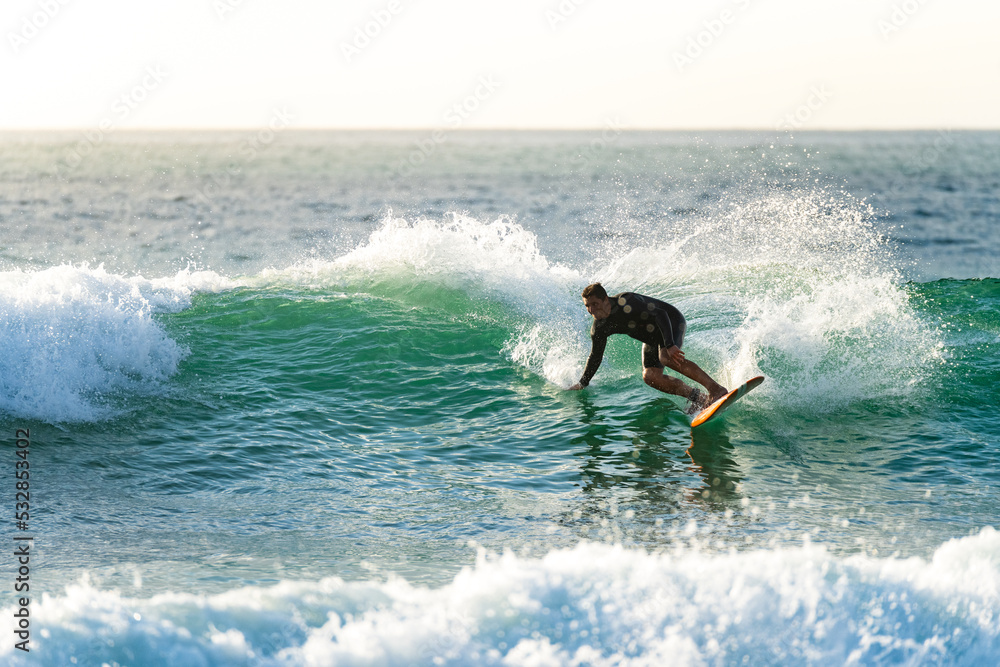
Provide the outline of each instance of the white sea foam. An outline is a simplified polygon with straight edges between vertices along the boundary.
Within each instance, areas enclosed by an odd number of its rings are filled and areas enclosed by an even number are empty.
[[[764,279],[747,281],[743,288],[744,317],[734,335],[735,354],[730,366],[733,376],[755,375],[763,362],[777,370],[763,394],[780,395],[782,404],[817,409],[835,409],[856,400],[888,395],[905,396],[926,377],[942,359],[940,337],[912,306],[894,259],[883,238],[874,230],[869,212],[863,206],[840,202],[817,202],[817,196],[775,201],[748,216],[756,224],[765,223],[757,233],[775,237],[761,249],[758,267],[763,267]]]
[[[929,325],[918,317],[903,288],[881,277],[867,278],[856,276],[849,279],[835,278],[815,284],[790,297],[757,296],[747,303],[745,317],[733,338],[739,349],[732,362],[733,375],[753,376],[764,362],[782,371],[775,373],[770,391],[781,396],[784,405],[807,405],[819,409],[834,409],[855,400],[884,396],[905,396],[942,361],[942,343]]]
[[[335,260],[314,259],[282,270],[264,272],[257,278],[264,284],[290,284],[310,288],[359,289],[430,305],[439,297],[438,287],[463,291],[472,299],[470,314],[476,314],[494,302],[505,306],[512,334],[504,351],[516,362],[556,383],[567,386],[578,378],[586,314],[577,295],[584,279],[577,271],[549,261],[540,251],[535,234],[505,216],[487,223],[457,212],[444,221],[421,219],[412,222],[393,216],[390,211],[366,242]]]
[[[35,602],[31,614],[33,630],[30,659],[4,642],[0,656],[9,665],[127,664],[164,665],[609,665],[816,664],[992,664],[1000,650],[1000,533],[989,527],[977,535],[944,543],[930,559],[881,559],[864,556],[837,557],[818,546],[727,554],[708,554],[695,551],[655,554],[591,543],[549,553],[541,558],[480,556],[475,567],[461,571],[450,584],[437,589],[415,587],[400,579],[349,583],[333,578],[315,582],[285,582],[270,588],[248,587],[214,595],[171,593],[140,599],[96,589],[83,582]],[[14,608],[0,611],[9,620]]]
[[[313,259],[282,270],[267,270],[259,277],[262,281],[313,287],[383,284],[392,280],[407,283],[432,281],[439,285],[470,291],[472,296],[487,295],[513,305],[520,305],[546,298],[552,287],[577,278],[576,272],[549,262],[539,250],[536,235],[504,216],[486,223],[464,214],[453,213],[444,222],[422,218],[411,222],[394,216],[390,210],[365,242],[336,259]]]
[[[872,212],[860,202],[815,192],[807,194],[780,193],[739,202],[726,202],[714,213],[659,232],[656,247],[639,247],[607,264],[600,277],[607,283],[650,292],[677,304],[689,319],[687,342],[694,347],[696,359],[714,376],[728,386],[762,373],[771,379],[754,394],[754,400],[778,399],[780,404],[830,410],[859,399],[906,393],[921,382],[941,359],[941,338],[918,314],[910,302],[890,248],[874,226]]]
[[[22,418],[32,418],[49,422],[86,421],[104,418],[115,411],[109,407],[124,393],[152,391],[174,374],[185,352],[152,317],[155,312],[175,312],[188,306],[193,293],[227,288],[228,281],[214,273],[183,271],[170,278],[147,280],[140,276],[126,277],[109,273],[102,267],[64,265],[37,271],[6,271],[0,275],[0,411]]]

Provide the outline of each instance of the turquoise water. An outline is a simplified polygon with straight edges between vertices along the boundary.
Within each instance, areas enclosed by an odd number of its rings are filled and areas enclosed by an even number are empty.
[[[250,162],[240,157],[240,135],[119,135],[69,169],[75,137],[13,136],[2,143],[0,291],[0,424],[9,435],[8,468],[14,469],[14,429],[31,430],[32,652],[0,646],[5,664],[346,664],[992,664],[1000,654],[999,428],[993,408],[1000,342],[999,135],[993,133],[814,134],[793,139],[751,135],[488,133],[455,135],[416,168],[401,170],[419,134],[287,134]],[[668,299],[689,319],[685,353],[730,387],[758,373],[769,379],[723,418],[692,433],[679,401],[646,388],[639,377],[639,342],[617,336],[590,388],[570,393],[589,351],[588,317],[577,295],[591,280]]]

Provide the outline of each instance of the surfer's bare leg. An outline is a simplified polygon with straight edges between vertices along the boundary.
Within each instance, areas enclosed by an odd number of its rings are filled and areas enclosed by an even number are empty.
[[[681,351],[674,346],[668,350],[661,347],[659,351],[659,358],[667,367],[704,386],[709,393],[709,403],[713,402],[728,393],[727,389],[712,378],[694,362],[686,359]]]
[[[679,379],[664,374],[662,368],[652,367],[643,367],[642,378],[646,384],[665,393],[679,396],[688,400],[696,390],[689,386]]]

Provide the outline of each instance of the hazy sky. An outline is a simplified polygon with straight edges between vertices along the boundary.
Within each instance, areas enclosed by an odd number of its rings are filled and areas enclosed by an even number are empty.
[[[4,0],[0,15],[0,128],[241,128],[258,126],[364,128],[588,128],[612,125],[623,128],[1000,128],[1000,3],[984,0],[423,0],[324,1],[318,0]]]

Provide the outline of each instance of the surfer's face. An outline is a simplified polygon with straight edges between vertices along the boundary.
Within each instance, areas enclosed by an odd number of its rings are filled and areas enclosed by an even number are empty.
[[[590,297],[583,300],[588,313],[592,315],[597,320],[601,320],[607,318],[611,312],[611,303],[609,298]]]

